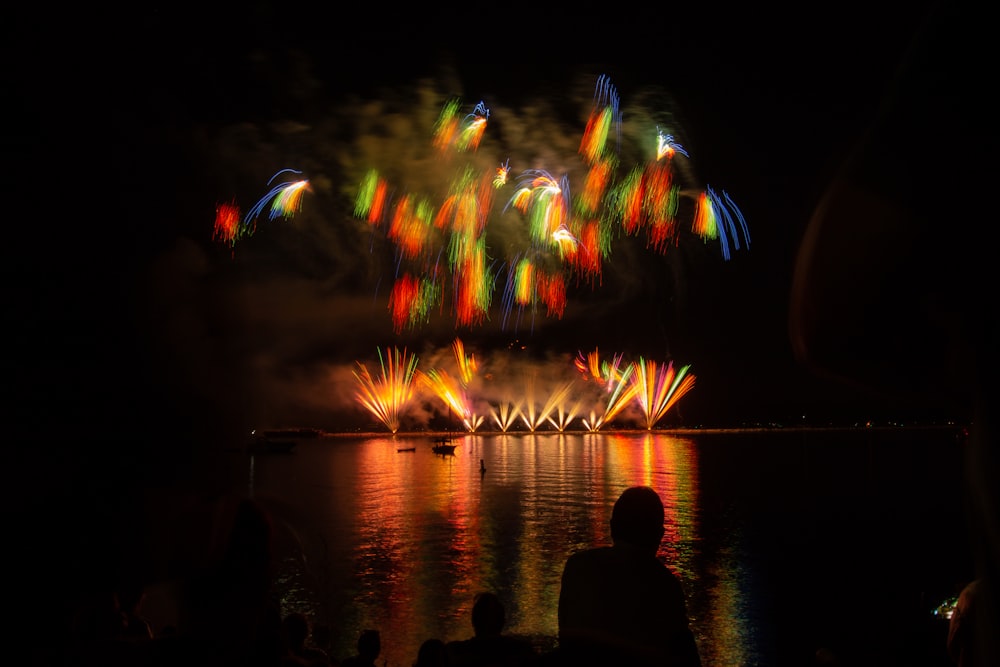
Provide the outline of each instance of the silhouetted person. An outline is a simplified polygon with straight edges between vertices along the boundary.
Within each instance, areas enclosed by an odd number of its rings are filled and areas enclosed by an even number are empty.
[[[313,623],[311,630],[311,641],[312,645],[326,653],[328,657],[328,663],[332,665],[339,664],[333,653],[333,648],[334,634],[333,627],[327,623]]]
[[[664,508],[660,497],[651,487],[637,486],[626,489],[614,504],[610,525],[613,545],[588,549],[571,554],[564,567],[558,604],[559,647],[556,652],[557,663],[561,665],[596,664],[615,666],[697,666],[701,664],[694,636],[690,629],[684,592],[676,576],[656,556],[664,531]]]
[[[111,656],[115,654],[115,644],[121,640],[124,628],[124,618],[121,612],[117,595],[111,590],[95,590],[84,596],[78,604],[71,621],[71,633],[70,642],[71,655],[70,662],[77,664],[97,664],[103,660],[111,662]]]
[[[357,643],[357,653],[347,658],[340,662],[341,667],[375,667],[375,662],[381,652],[381,645],[380,634],[378,630],[370,629],[366,629],[359,636]]]
[[[450,665],[454,667],[506,667],[525,664],[536,657],[533,647],[527,640],[502,634],[506,621],[505,609],[498,596],[491,592],[482,592],[475,597],[471,617],[474,634],[471,638],[449,642],[447,645]]]
[[[142,607],[145,597],[145,587],[140,581],[128,580],[118,587],[119,604],[123,618],[123,626],[122,635],[123,639],[135,640],[152,639],[154,635],[150,622],[143,616]]]
[[[998,131],[993,111],[978,104],[980,82],[992,75],[995,56],[992,27],[974,19],[977,6],[960,1],[931,3],[884,96],[869,126],[856,137],[838,170],[826,181],[804,232],[796,260],[789,305],[789,333],[796,359],[816,376],[829,379],[839,396],[846,388],[901,407],[922,419],[940,414],[968,421],[971,426],[965,453],[970,552],[981,587],[976,598],[982,624],[991,631],[980,637],[979,665],[1000,666],[1000,532],[1000,436],[997,431],[1000,401],[1000,313],[996,298],[997,268],[995,244],[991,243],[997,220],[996,209],[977,198],[959,194],[993,192],[1000,172],[996,158]],[[947,133],[947,169],[927,169],[925,148],[911,141],[931,128]],[[943,208],[927,200],[930,193],[941,193]],[[945,220],[961,225],[961,233],[946,231]]]
[[[284,652],[280,609],[272,588],[274,571],[271,516],[253,500],[242,500],[237,504],[228,539],[222,547],[222,553],[207,567],[187,580],[180,612],[179,636],[193,643],[206,658],[222,664],[261,665],[275,665]]]
[[[287,655],[286,663],[291,665],[300,664],[315,667],[322,665],[329,665],[330,661],[327,652],[319,648],[308,645],[307,641],[310,637],[312,626],[305,614],[298,612],[289,612],[282,620],[282,627]]]
[[[976,607],[979,582],[974,580],[962,589],[950,620],[947,641],[947,652],[953,663],[958,667],[970,667],[978,664],[976,656],[982,651],[977,649],[977,645],[980,641],[979,637],[985,632],[992,632],[988,627],[983,630],[977,630],[977,618]]]
[[[413,663],[413,667],[451,667],[449,660],[446,644],[442,640],[435,638],[431,638],[424,641],[419,648],[417,656],[417,660]]]

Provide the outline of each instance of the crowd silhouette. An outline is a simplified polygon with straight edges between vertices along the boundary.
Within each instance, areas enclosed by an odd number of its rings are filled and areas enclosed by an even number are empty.
[[[143,615],[144,584],[133,580],[79,599],[70,617],[62,650],[37,651],[31,664],[115,667],[129,665],[239,667],[389,667],[382,654],[381,629],[365,628],[356,639],[356,652],[346,656],[335,656],[330,649],[336,628],[318,623],[299,611],[282,612],[275,586],[271,514],[256,501],[244,498],[233,510],[228,535],[208,561],[185,576],[174,589],[177,621],[156,631]],[[427,637],[413,657],[414,667],[514,667],[599,664],[643,667],[657,665],[700,665],[696,643],[689,629],[684,593],[674,574],[655,555],[664,531],[664,508],[658,494],[650,487],[626,488],[614,506],[610,524],[611,546],[600,546],[571,556],[566,564],[559,604],[560,641],[554,649],[542,649],[526,637],[505,634],[506,610],[496,591],[482,591],[474,597],[471,613],[472,636],[447,642],[437,637]]]
[[[390,667],[382,652],[381,632],[393,628],[365,628],[355,639],[355,650],[349,655],[337,655],[332,648],[339,628],[293,610],[282,612],[276,588],[272,518],[266,507],[246,498],[233,508],[227,537],[216,545],[212,557],[189,573],[174,588],[176,622],[156,628],[144,614],[145,584],[132,577],[77,598],[66,618],[65,635],[37,648],[29,663],[43,667],[69,665],[76,667],[160,666],[251,667]],[[626,487],[612,507],[608,545],[598,545],[572,553],[564,563],[558,601],[558,633],[553,646],[543,647],[526,637],[506,634],[507,612],[497,591],[481,591],[474,596],[470,616],[472,636],[446,642],[440,637],[426,637],[407,664],[392,667],[558,667],[580,666],[649,667],[658,666],[699,667],[703,664],[687,611],[687,595],[673,571],[656,555],[664,533],[665,510],[659,494],[649,486]],[[958,601],[945,647],[954,665],[981,665],[973,611],[974,585],[968,586]],[[811,665],[844,665],[840,655],[820,647]]]

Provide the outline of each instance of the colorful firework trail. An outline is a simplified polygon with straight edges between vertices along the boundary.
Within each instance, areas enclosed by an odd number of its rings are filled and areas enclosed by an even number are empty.
[[[224,203],[217,206],[215,223],[213,230],[213,240],[221,241],[232,246],[233,246],[240,237],[243,230],[240,219],[241,215],[239,207],[234,203]]]
[[[490,407],[490,413],[493,418],[495,424],[500,431],[504,433],[508,432],[516,423],[521,413],[522,402],[501,401]]]
[[[384,351],[378,350],[381,372],[377,378],[373,377],[364,363],[358,362],[354,374],[358,387],[356,395],[358,402],[370,412],[392,433],[396,433],[400,427],[400,418],[414,396],[414,387],[413,382],[417,372],[418,357],[398,348]]]
[[[418,329],[437,316],[451,317],[459,328],[472,328],[496,320],[505,329],[539,317],[562,319],[568,305],[567,289],[574,284],[600,289],[604,272],[612,259],[617,238],[643,238],[649,252],[664,255],[679,246],[685,234],[719,245],[723,260],[730,260],[733,251],[749,248],[749,227],[729,193],[682,182],[673,162],[691,157],[669,132],[657,125],[650,137],[647,162],[624,166],[620,155],[623,117],[619,96],[607,75],[598,77],[589,114],[577,149],[581,169],[571,171],[579,183],[571,183],[570,173],[553,173],[538,165],[515,172],[509,158],[486,168],[475,156],[490,136],[491,111],[482,100],[466,113],[460,100],[453,98],[444,103],[430,134],[429,148],[443,167],[454,169],[451,181],[442,181],[440,193],[414,192],[391,182],[377,165],[368,165],[355,190],[353,218],[365,222],[372,234],[385,239],[395,256],[387,306],[395,333]],[[300,210],[309,180],[291,180],[271,186],[282,174],[300,172],[283,168],[268,181],[270,189],[241,219],[236,204],[218,205],[213,238],[230,245],[253,234],[259,219],[289,218]],[[508,232],[489,235],[494,222]],[[520,239],[510,236],[513,228],[521,230]]]
[[[580,354],[565,370],[585,376],[552,382],[542,389],[537,370],[518,373],[506,379],[491,378],[508,396],[498,399],[478,394],[473,382],[479,369],[474,356],[466,353],[464,343],[457,337],[452,346],[457,373],[438,367],[418,370],[416,357],[397,350],[378,351],[383,375],[375,381],[361,362],[356,363],[357,402],[393,433],[399,431],[409,405],[423,404],[424,398],[439,403],[447,414],[449,425],[456,417],[466,432],[474,433],[482,429],[488,415],[498,432],[553,430],[562,433],[578,420],[587,431],[596,432],[617,422],[622,428],[633,423],[651,431],[694,387],[695,377],[685,365],[676,370],[672,361],[662,364],[643,358],[624,364],[620,353],[607,361],[600,360],[597,350],[587,355]],[[591,392],[583,387],[591,382]]]
[[[656,423],[663,417],[676,402],[694,387],[695,376],[687,375],[690,366],[684,366],[675,372],[672,361],[662,366],[651,360],[641,358],[633,364],[635,370],[631,375],[635,389],[634,398],[641,408],[647,430],[651,430]]]
[[[240,221],[240,208],[234,203],[218,204],[212,238],[233,246],[237,241],[255,234],[257,226],[257,220],[268,207],[268,219],[290,218],[301,209],[304,193],[309,190],[310,183],[308,179],[287,181],[272,185],[277,178],[285,173],[301,174],[301,171],[287,168],[278,171],[269,179],[267,185],[272,188],[255,203],[244,218]]]
[[[419,376],[423,387],[442,400],[446,406],[450,415],[457,416],[466,430],[471,433],[476,431],[483,422],[484,417],[475,413],[465,390],[460,381],[452,376],[445,370],[433,368],[425,372],[420,372]]]
[[[610,260],[615,237],[644,235],[648,249],[661,254],[678,245],[684,229],[679,220],[683,198],[691,198],[695,218],[687,229],[705,241],[719,241],[724,260],[731,258],[731,250],[749,246],[749,231],[742,214],[727,193],[716,194],[710,187],[695,197],[683,190],[672,163],[677,156],[690,157],[672,135],[657,127],[649,162],[629,169],[618,178],[622,115],[617,91],[605,75],[597,81],[593,106],[577,151],[587,171],[579,195],[573,195],[569,175],[556,175],[542,168],[525,169],[512,180],[509,158],[493,172],[478,173],[468,165],[457,166],[456,176],[440,206],[408,227],[418,231],[403,235],[395,222],[386,229],[386,238],[396,244],[397,258],[428,266],[444,251],[448,255],[447,269],[430,272],[438,288],[431,291],[444,311],[444,295],[453,294],[449,310],[459,327],[470,327],[488,321],[494,285],[502,287],[501,326],[520,323],[522,313],[562,319],[567,305],[567,286],[574,283],[599,287],[605,264]],[[481,101],[472,112],[462,116],[460,103],[453,99],[446,103],[434,128],[433,143],[440,153],[455,156],[475,152],[482,142],[490,112]],[[412,219],[412,193],[403,193],[390,202],[385,195],[391,188],[376,172],[370,171],[359,185],[354,216],[378,226],[385,220]],[[494,191],[514,187],[499,215],[516,214],[523,222],[527,232],[521,246],[504,248],[505,262],[490,261],[486,235],[494,205]],[[390,307],[396,334],[425,322],[429,303],[415,299],[411,316],[403,316],[399,298]],[[412,272],[402,268],[395,280],[411,281]],[[421,204],[434,209],[430,199],[421,196]],[[439,233],[433,237],[428,233],[432,227]]]

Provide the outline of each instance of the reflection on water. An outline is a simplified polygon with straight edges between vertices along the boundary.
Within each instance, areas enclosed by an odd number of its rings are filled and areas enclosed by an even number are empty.
[[[283,604],[287,610],[302,610],[335,627],[337,657],[349,655],[360,630],[369,626],[382,630],[383,656],[390,667],[410,667],[424,638],[451,640],[471,636],[471,601],[478,590],[496,590],[507,607],[509,632],[533,636],[541,645],[552,645],[557,629],[556,613],[562,564],[572,551],[608,542],[611,506],[624,488],[641,483],[657,489],[667,506],[666,532],[659,556],[676,571],[689,595],[689,611],[705,665],[774,664],[774,614],[783,590],[767,550],[781,551],[787,544],[773,535],[798,534],[796,526],[774,527],[799,517],[803,499],[816,498],[808,489],[825,488],[828,462],[816,469],[812,445],[799,436],[773,436],[734,442],[717,435],[692,437],[645,433],[466,434],[453,457],[433,454],[430,437],[333,437],[301,442],[294,455],[251,458],[251,492],[274,511],[281,527]],[[842,482],[857,494],[857,480],[874,475],[870,441],[849,442],[842,434],[838,447],[854,461],[836,468]],[[945,467],[926,461],[926,470],[944,471],[955,484],[954,461]],[[874,502],[874,494],[862,494],[861,504]],[[480,475],[480,458],[488,470]],[[396,450],[415,445],[411,453]]]

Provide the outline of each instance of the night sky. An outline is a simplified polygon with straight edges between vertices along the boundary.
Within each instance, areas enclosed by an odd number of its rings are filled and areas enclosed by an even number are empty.
[[[8,45],[20,66],[10,71],[9,120],[5,132],[16,187],[6,246],[12,391],[26,432],[41,437],[99,433],[116,442],[151,427],[153,440],[232,441],[256,426],[309,425],[332,430],[375,424],[354,406],[350,372],[358,360],[377,368],[377,347],[405,346],[427,360],[443,359],[456,336],[487,366],[496,350],[521,347],[532,362],[562,364],[591,349],[689,365],[698,383],[668,420],[678,426],[839,422],[937,416],[923,403],[898,402],[819,377],[794,359],[788,333],[789,287],[797,249],[810,215],[838,167],[872,120],[927,17],[920,5],[873,14],[842,6],[799,14],[757,6],[722,11],[700,6],[579,15],[543,7],[387,11],[348,18],[309,3],[288,7],[261,2],[204,9],[174,5],[47,20],[28,7]],[[637,127],[663,122],[688,153],[682,175],[693,188],[709,185],[730,195],[747,221],[751,243],[724,260],[717,244],[690,237],[663,256],[625,239],[610,259],[599,288],[572,288],[563,318],[523,315],[515,326],[495,313],[485,324],[459,329],[447,311],[416,330],[395,334],[385,302],[393,271],[391,253],[351,211],[360,176],[371,167],[390,175],[401,190],[440,190],[450,171],[433,160],[428,131],[444,100],[458,97],[467,110],[482,100],[492,113],[476,162],[488,170],[510,156],[512,171],[539,166],[557,175],[581,169],[577,149],[600,76],[606,76],[618,93],[627,137],[622,164],[643,161]],[[256,233],[232,247],[211,238],[216,206],[236,201],[244,212],[266,193],[271,176],[283,169],[300,169],[312,184],[294,218],[259,221]]]

